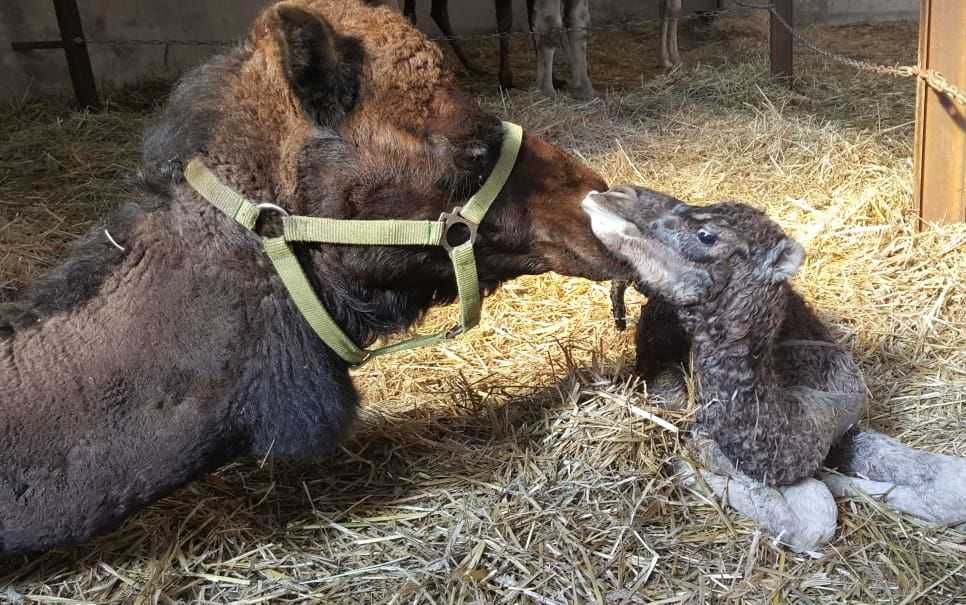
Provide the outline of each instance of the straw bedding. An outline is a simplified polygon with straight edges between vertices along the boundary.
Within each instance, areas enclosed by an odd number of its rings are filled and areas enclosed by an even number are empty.
[[[609,316],[608,285],[550,275],[517,279],[488,300],[482,327],[455,343],[378,360],[354,373],[367,403],[362,420],[339,456],[299,468],[255,459],[236,463],[152,506],[114,533],[84,546],[0,564],[0,603],[683,603],[728,600],[753,603],[966,603],[966,535],[892,514],[871,501],[841,501],[839,533],[820,559],[789,554],[713,500],[675,488],[663,463],[682,452],[678,431],[687,426],[691,411],[667,412],[648,403],[646,385],[631,380],[632,332],[616,333]],[[914,92],[911,82],[866,76],[799,56],[799,77],[792,90],[767,82],[760,46],[692,29],[682,37],[690,66],[667,75],[655,74],[653,42],[622,34],[594,38],[596,84],[609,95],[588,103],[543,99],[525,91],[498,96],[487,83],[469,83],[490,109],[572,150],[613,182],[637,182],[697,202],[733,197],[761,205],[806,246],[810,256],[796,284],[820,308],[866,371],[872,402],[866,422],[910,444],[966,456],[966,225],[916,232],[911,196],[911,153]],[[125,178],[136,168],[141,127],[156,86],[114,94],[110,110],[98,115],[68,113],[56,103],[24,102],[0,111],[0,302],[50,265],[91,219],[126,196]],[[914,25],[813,30],[824,43],[876,60],[910,62],[916,53]],[[496,60],[483,43],[471,49],[485,65]],[[443,326],[452,310],[440,310],[426,321],[432,327]],[[522,81],[527,57],[521,43],[517,53]]]

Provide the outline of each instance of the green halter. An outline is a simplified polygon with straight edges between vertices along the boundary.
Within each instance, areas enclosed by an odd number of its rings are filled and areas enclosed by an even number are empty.
[[[373,357],[437,343],[453,338],[477,325],[481,316],[482,301],[473,248],[479,225],[509,178],[522,144],[523,132],[519,125],[503,122],[504,136],[500,156],[493,170],[478,192],[463,205],[441,215],[437,221],[405,220],[344,220],[304,216],[289,216],[285,210],[273,204],[256,204],[226,186],[197,158],[191,160],[185,170],[185,178],[192,188],[214,206],[247,229],[253,231],[262,209],[282,214],[283,233],[280,237],[263,238],[263,246],[295,304],[313,330],[334,352],[351,365],[359,365]],[[418,336],[402,342],[374,350],[362,349],[339,327],[314,292],[291,247],[289,242],[306,242],[355,245],[438,246],[447,250],[454,269],[460,306],[460,320],[457,325],[439,334]],[[470,233],[466,242],[453,246],[446,237],[454,225],[463,225]]]

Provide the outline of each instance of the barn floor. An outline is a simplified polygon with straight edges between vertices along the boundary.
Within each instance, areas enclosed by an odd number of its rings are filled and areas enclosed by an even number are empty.
[[[482,327],[454,344],[380,360],[355,373],[366,402],[363,419],[340,455],[316,465],[297,468],[256,461],[240,461],[162,501],[91,544],[0,564],[0,603],[609,603],[700,603],[724,600],[753,603],[966,603],[966,533],[934,528],[860,500],[840,501],[840,530],[819,559],[785,552],[750,523],[699,494],[678,490],[662,468],[669,458],[683,451],[673,427],[686,427],[689,413],[671,413],[648,405],[645,386],[628,379],[633,354],[629,333],[616,333],[609,318],[608,285],[549,275],[513,281],[488,300]],[[577,153],[613,182],[638,182],[696,202],[734,196],[763,206],[806,246],[811,256],[796,283],[829,319],[864,368],[872,397],[867,423],[913,445],[966,456],[966,224],[916,233],[910,192],[914,83],[853,72],[801,54],[793,90],[770,83],[757,39],[689,29],[683,35],[688,66],[666,76],[655,72],[653,40],[622,34],[597,35],[593,41],[595,77],[604,97],[590,102],[544,99],[522,90],[500,97],[491,85],[468,83],[486,106]],[[118,92],[102,115],[69,113],[58,103],[25,102],[0,111],[0,302],[48,266],[96,215],[125,196],[122,179],[136,168],[141,126],[158,86]],[[914,25],[814,29],[810,35],[843,52],[888,63],[914,63],[916,36]],[[491,64],[486,43],[471,48],[480,63]],[[520,43],[520,80],[530,78]],[[427,322],[441,326],[446,312],[433,314]],[[640,414],[641,409],[668,422],[658,424]]]

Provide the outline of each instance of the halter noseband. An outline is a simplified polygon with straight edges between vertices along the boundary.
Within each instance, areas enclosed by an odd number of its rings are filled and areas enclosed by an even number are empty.
[[[437,221],[411,220],[346,220],[305,216],[292,216],[276,204],[254,203],[225,185],[196,157],[189,162],[184,173],[188,184],[207,201],[247,229],[253,231],[261,213],[267,210],[282,215],[282,236],[263,238],[263,246],[294,303],[315,333],[340,357],[351,365],[360,365],[373,357],[437,343],[454,337],[476,326],[481,317],[482,299],[473,248],[479,225],[506,183],[515,164],[522,144],[523,129],[515,124],[503,122],[504,136],[500,155],[494,168],[479,190],[463,205],[441,215]],[[360,347],[340,328],[314,292],[291,247],[290,242],[307,242],[331,244],[404,246],[439,246],[446,250],[453,265],[460,305],[459,323],[439,334],[423,335],[381,348],[368,350]],[[469,232],[465,242],[453,245],[447,238],[451,228],[462,225]]]

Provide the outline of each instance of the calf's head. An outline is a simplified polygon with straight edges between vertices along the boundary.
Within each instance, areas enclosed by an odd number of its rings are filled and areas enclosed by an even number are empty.
[[[623,186],[604,193],[591,193],[581,204],[591,218],[593,231],[611,250],[628,260],[635,269],[644,288],[676,305],[685,306],[700,305],[704,316],[711,317],[714,309],[735,308],[735,302],[782,306],[784,282],[798,271],[804,257],[804,249],[761,211],[739,202],[721,202],[705,206],[690,205],[674,198],[645,188]]]
[[[492,170],[499,156],[502,138],[501,122],[459,91],[438,47],[394,11],[355,0],[296,0],[272,5],[260,16],[243,47],[200,68],[181,82],[144,143],[146,180],[187,191],[180,178],[185,162],[197,156],[228,185],[256,202],[274,202],[291,213],[345,219],[436,219],[474,194]],[[590,190],[603,188],[602,178],[568,154],[528,133],[507,183],[480,227],[476,253],[481,282],[487,287],[518,275],[552,272],[605,280],[625,268],[593,235],[579,202]],[[454,294],[451,266],[442,248],[324,246],[310,255],[318,275],[385,291],[422,291],[434,301],[449,298]]]

